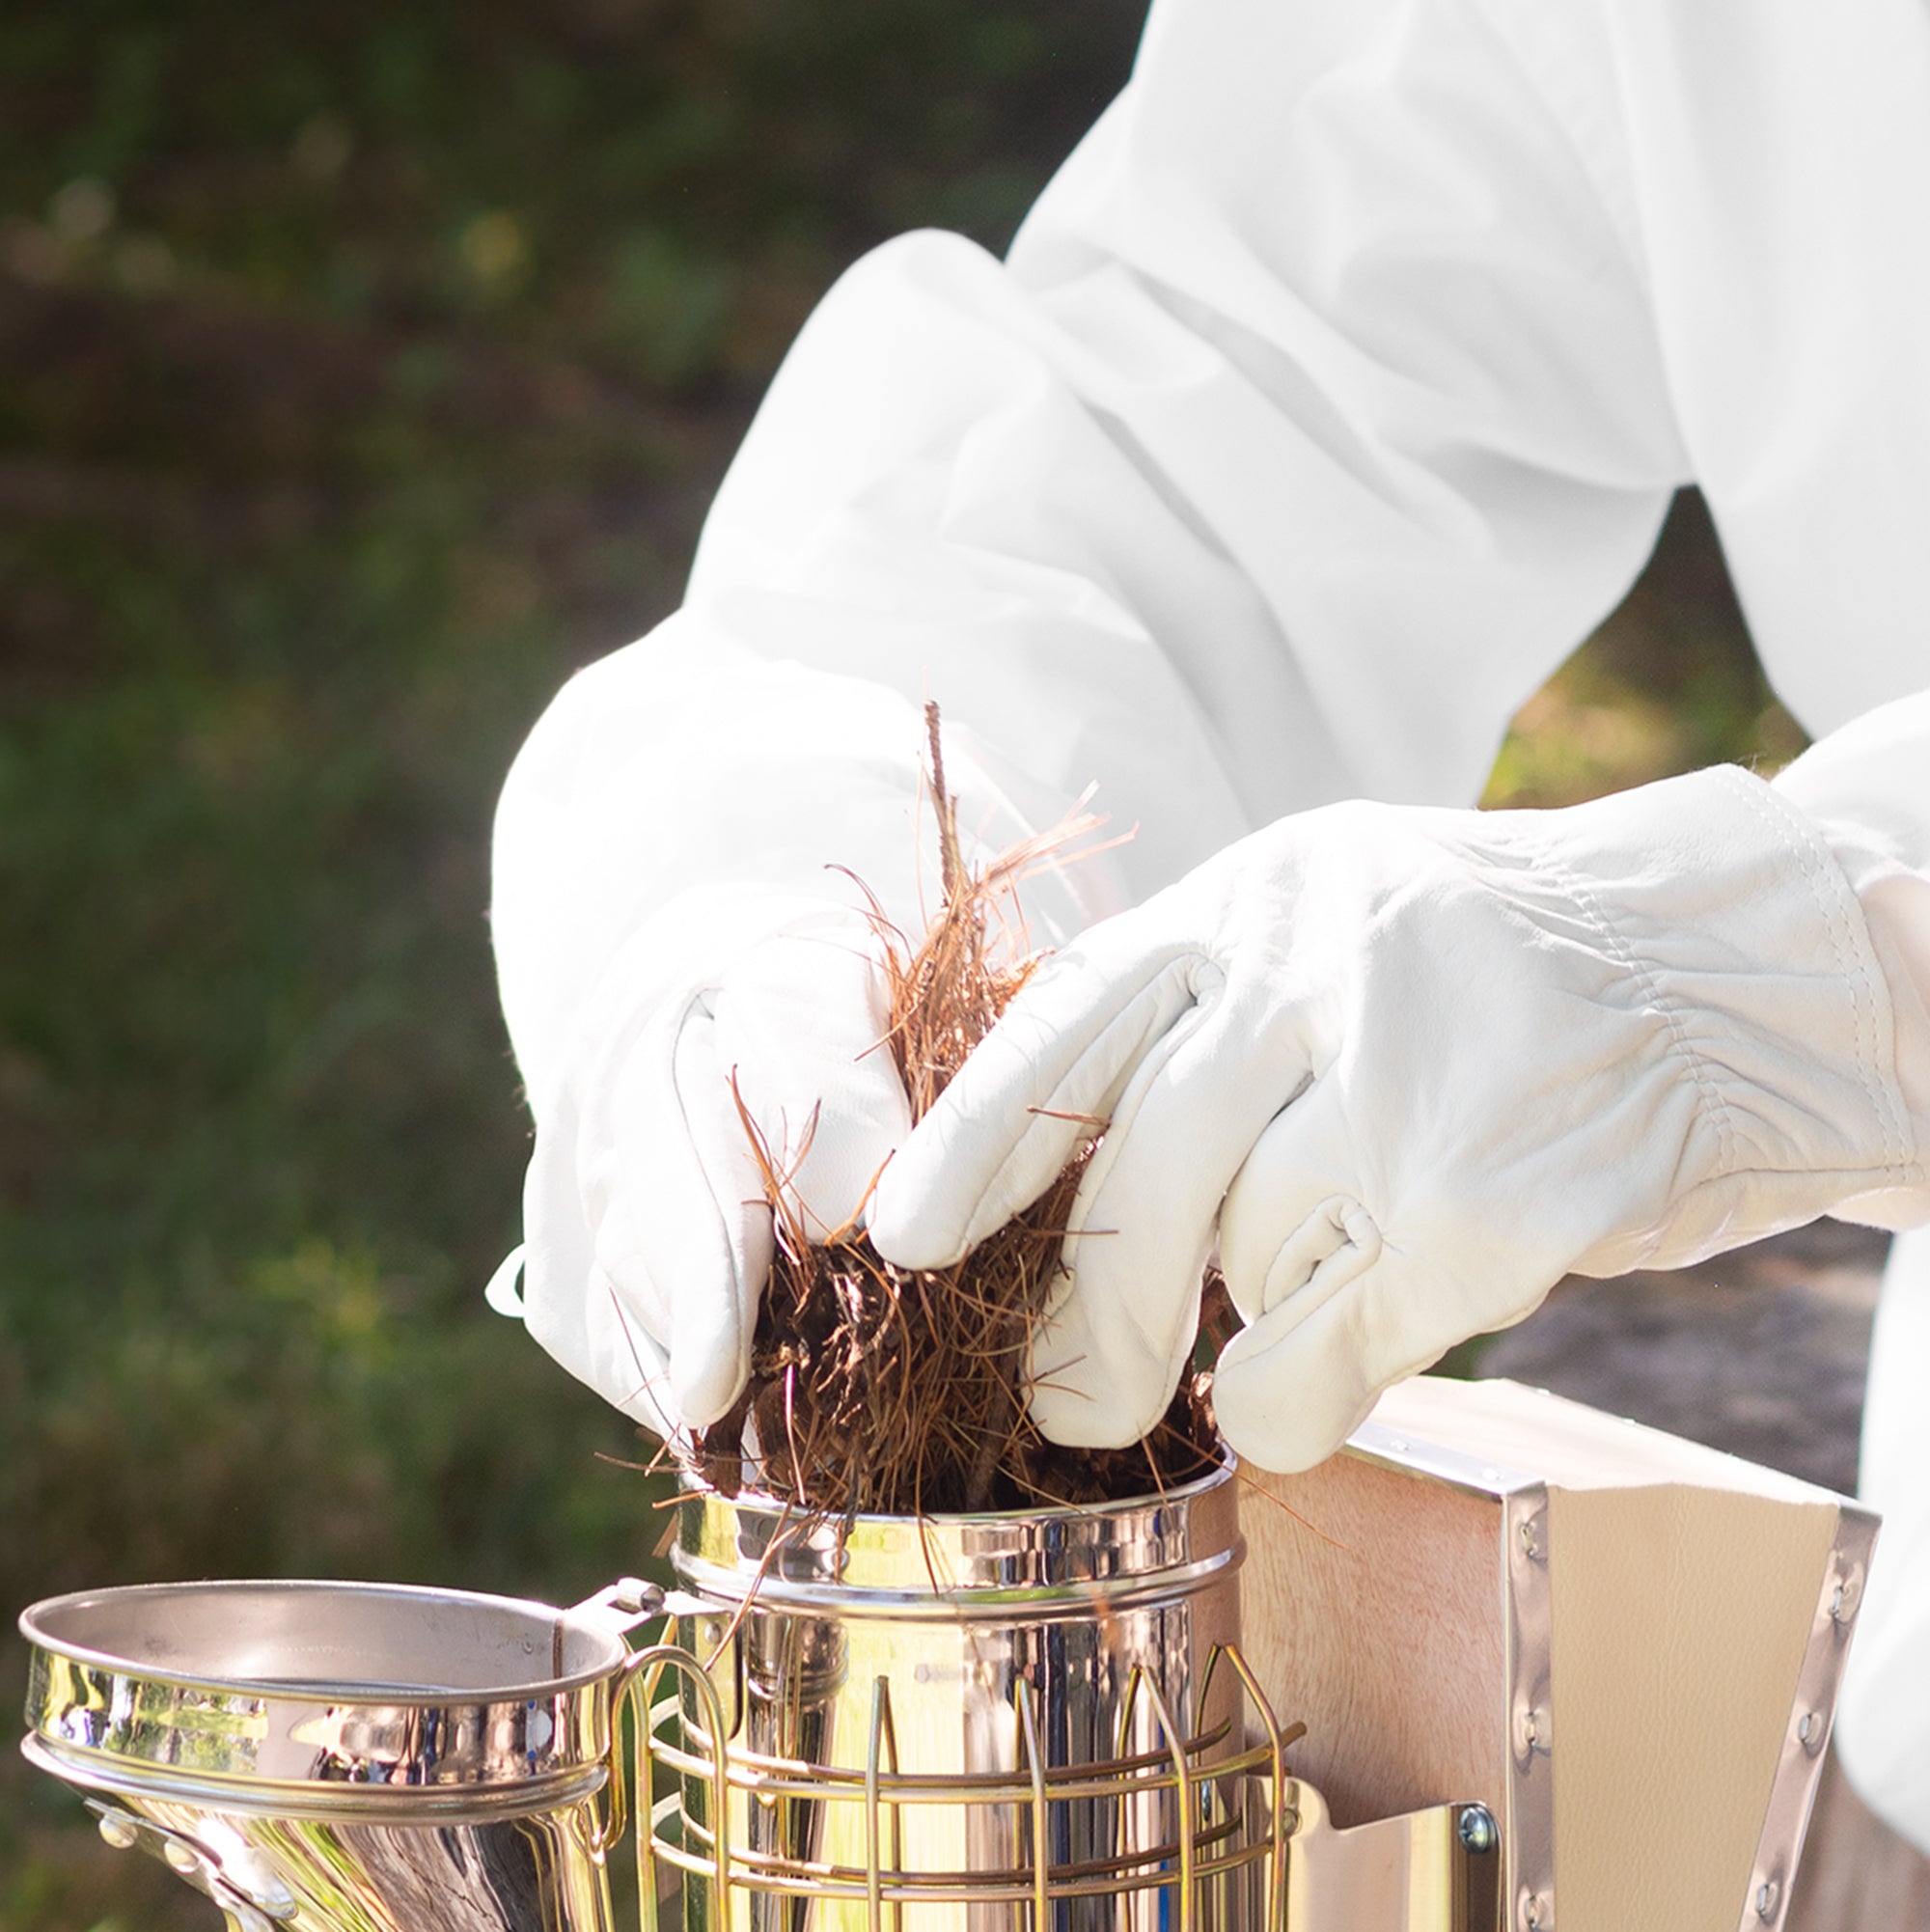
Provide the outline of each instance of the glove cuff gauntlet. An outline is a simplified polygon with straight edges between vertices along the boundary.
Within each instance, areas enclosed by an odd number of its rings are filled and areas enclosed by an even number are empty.
[[[1666,1032],[1665,1055],[1694,1101],[1681,1173],[1665,1215],[1649,1228],[1602,1241],[1577,1264],[1581,1272],[1605,1276],[1641,1264],[1678,1266],[1830,1212],[1857,1199],[1923,1185],[1913,1128],[1896,1075],[1894,1022],[1888,987],[1852,886],[1816,827],[1768,785],[1737,767],[1724,765],[1552,814],[1566,822],[1542,862],[1627,975],[1622,993]]]

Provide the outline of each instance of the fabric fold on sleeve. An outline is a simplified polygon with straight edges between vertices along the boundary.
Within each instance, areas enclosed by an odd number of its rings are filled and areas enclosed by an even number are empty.
[[[1930,1149],[1930,691],[1880,707],[1819,741],[1774,780],[1774,790],[1811,822],[1844,874],[1861,911],[1888,993],[1896,1073],[1917,1150]],[[1930,1195],[1919,1189],[1875,1193],[1839,1208],[1842,1217],[1896,1229],[1930,1221]]]

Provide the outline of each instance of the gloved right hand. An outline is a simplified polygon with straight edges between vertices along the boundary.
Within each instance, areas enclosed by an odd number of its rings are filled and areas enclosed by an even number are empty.
[[[746,1117],[819,1238],[857,1216],[878,1169],[910,1130],[908,1104],[890,1050],[882,940],[866,915],[833,899],[749,887],[693,889],[662,907],[617,953],[577,1031],[561,1090],[543,1113],[526,1186],[524,1318],[536,1338],[579,1378],[665,1437],[717,1421],[745,1387],[759,1296],[772,1261],[773,1230],[764,1179]]]
[[[1034,1339],[1032,1415],[1049,1438],[1074,1445],[1123,1445],[1157,1425],[1194,1346],[1201,1271],[1215,1245],[1245,1327],[1220,1358],[1214,1408],[1233,1449],[1267,1469],[1301,1470],[1336,1449],[1390,1382],[1432,1363],[1456,1340],[1525,1317],[1561,1275],[1679,1265],[1855,1202],[1884,1201],[1920,1214],[1923,1174],[1894,1064],[1892,1009],[1857,897],[1816,827],[1778,790],[1737,768],[1716,768],[1559,811],[1495,814],[1355,803],[1287,817],[1233,844],[1134,910],[1091,927],[1031,980],[912,1135],[879,1185],[871,1233],[879,1252],[903,1267],[946,1267],[1042,1192],[1095,1118],[1107,1120],[1068,1217],[1064,1280]]]

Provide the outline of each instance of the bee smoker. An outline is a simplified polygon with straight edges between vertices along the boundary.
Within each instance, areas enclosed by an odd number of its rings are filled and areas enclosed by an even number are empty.
[[[803,1520],[768,1499],[693,1491],[681,1502],[672,1594],[627,1581],[572,1609],[388,1585],[222,1583],[136,1587],[56,1599],[29,1610],[28,1755],[85,1793],[110,1841],[152,1851],[210,1896],[239,1932],[607,1932],[609,1865],[634,1797],[642,1922],[652,1932],[1775,1932],[1781,1922],[1876,1526],[1834,1495],[1528,1390],[1420,1380],[1392,1392],[1343,1453],[1300,1477],[1241,1469],[1125,1504],[966,1517]],[[656,1640],[631,1649],[624,1632],[661,1613]]]

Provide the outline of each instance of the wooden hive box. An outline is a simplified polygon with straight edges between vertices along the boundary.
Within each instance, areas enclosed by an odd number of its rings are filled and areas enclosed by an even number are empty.
[[[1339,1456],[1291,1477],[1246,1468],[1244,1646],[1276,1711],[1310,1727],[1290,1768],[1321,1791],[1338,1827],[1459,1800],[1484,1802],[1503,1825],[1503,1925],[1522,1932],[1775,1932],[1782,1920],[1876,1530],[1875,1516],[1830,1491],[1514,1383],[1419,1378],[1391,1390]]]

